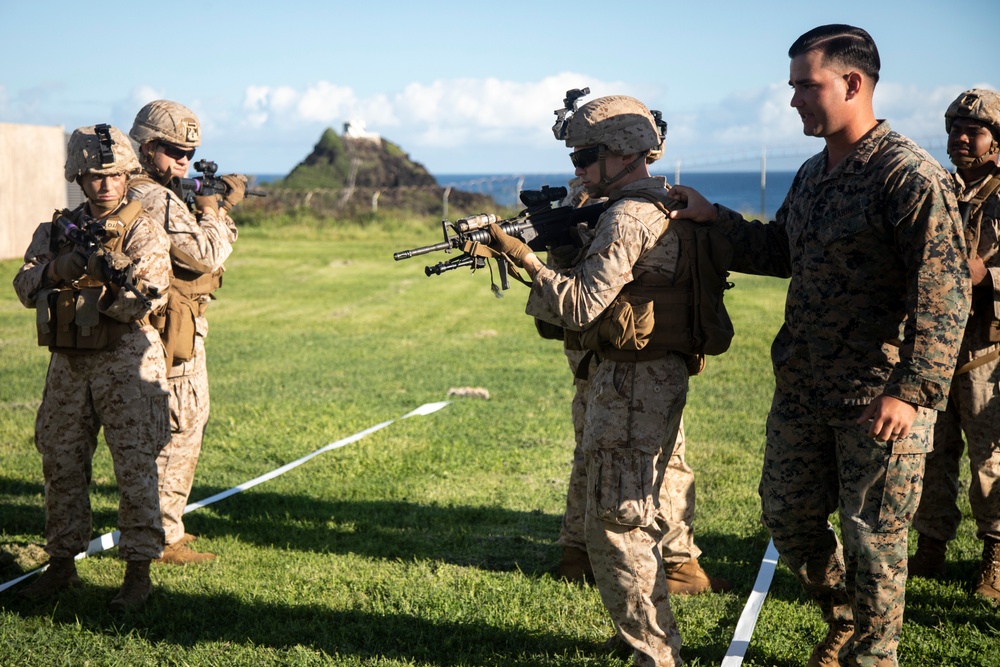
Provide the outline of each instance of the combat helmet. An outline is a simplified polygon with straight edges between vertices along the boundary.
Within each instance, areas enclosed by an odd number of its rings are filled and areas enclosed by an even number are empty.
[[[611,151],[623,155],[642,153],[658,148],[661,143],[661,137],[654,119],[648,108],[637,99],[626,96],[607,96],[590,101],[579,108],[568,121],[565,130],[565,142],[567,147],[602,145]]]
[[[959,117],[977,120],[989,126],[993,133],[995,139],[1000,139],[1000,93],[986,89],[970,89],[959,95],[948,108],[945,114],[946,131],[950,133],[954,119]]]
[[[66,180],[71,182],[86,174],[111,175],[134,172],[141,169],[128,137],[116,127],[105,124],[98,125],[82,127],[75,130],[70,137],[66,150],[65,175]]]
[[[129,134],[140,146],[154,140],[158,140],[184,148],[197,148],[200,144],[200,122],[192,110],[177,102],[166,100],[156,100],[145,105],[137,114]]]
[[[966,156],[953,156],[949,154],[951,161],[960,169],[974,169],[992,159],[1000,150],[1000,93],[986,89],[970,89],[959,95],[948,108],[945,114],[945,122],[947,133],[951,133],[953,123],[956,118],[964,118],[978,121],[990,128],[993,140],[988,151],[978,157]]]

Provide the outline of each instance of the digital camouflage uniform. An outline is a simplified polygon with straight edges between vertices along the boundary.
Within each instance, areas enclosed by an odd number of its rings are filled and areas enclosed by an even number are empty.
[[[928,154],[882,121],[849,154],[826,174],[827,149],[802,165],[773,223],[748,222],[720,205],[717,224],[739,250],[732,269],[742,272],[790,277],[784,322],[770,350],[777,384],[769,415],[761,483],[762,517],[783,560],[822,609],[824,619],[833,626],[854,620],[854,634],[840,654],[842,666],[894,664],[902,623],[907,565],[907,531],[919,499],[936,411],[943,410],[969,305],[969,276],[953,189],[947,175]],[[869,424],[856,425],[865,406],[882,393],[918,405],[918,416],[908,437],[884,443],[868,436]],[[842,548],[827,517],[839,509],[844,542]]]
[[[979,540],[1000,540],[1000,400],[1000,361],[993,359],[954,376],[947,410],[939,416],[934,433],[934,449],[928,456],[923,495],[912,525],[918,532],[938,540],[949,541],[955,538],[962,514],[957,505],[959,489],[959,464],[964,449],[963,432],[967,440],[972,474],[969,496]],[[958,359],[958,367],[999,351],[1000,343],[990,341],[989,324],[1000,316],[1000,194],[995,193],[983,203],[980,212],[965,230],[969,251],[984,259],[988,274],[981,284],[973,288],[973,303]],[[953,176],[959,194],[958,201],[970,201],[990,177],[968,186],[956,172]],[[995,167],[992,175],[1000,175],[1000,168]]]
[[[184,535],[183,513],[188,501],[209,415],[210,403],[204,340],[208,332],[208,324],[204,312],[211,298],[207,293],[200,298],[201,310],[196,319],[194,354],[190,360],[172,365],[169,371],[171,441],[159,453],[157,458],[160,492],[160,502],[167,545],[176,544]],[[166,231],[170,246],[174,272],[187,271],[196,274],[210,274],[220,270],[232,252],[238,229],[226,213],[209,209],[197,217],[173,191],[143,177],[130,185],[127,196],[129,200],[139,200],[150,217]]]
[[[601,597],[619,633],[635,651],[635,665],[680,665],[680,637],[668,598],[664,566],[659,547],[664,535],[656,520],[666,467],[674,448],[688,387],[688,369],[681,355],[669,354],[656,360],[635,362],[602,361],[590,381],[582,440],[587,479],[586,544]],[[584,258],[565,274],[544,267],[535,275],[526,310],[528,314],[570,330],[580,331],[597,320],[638,271],[671,276],[679,261],[679,242],[674,231],[663,234],[665,219],[659,208],[645,200],[626,198],[615,202],[599,219],[595,236]],[[642,178],[621,188],[624,194],[644,191],[665,195],[665,181],[661,178]]]
[[[169,438],[166,375],[162,345],[155,329],[142,320],[148,310],[131,292],[106,288],[99,306],[101,317],[132,324],[119,340],[103,350],[52,351],[43,398],[36,418],[35,441],[43,460],[46,515],[46,552],[53,558],[72,558],[86,549],[91,536],[91,508],[88,490],[92,475],[92,461],[101,427],[110,451],[120,495],[118,521],[120,533],[119,554],[125,561],[147,561],[160,555],[164,542],[157,493],[155,454]],[[168,243],[162,229],[141,213],[124,236],[121,251],[133,261],[135,278],[143,283],[155,309],[163,305],[169,279]],[[53,223],[42,223],[35,231],[23,264],[13,281],[19,300],[31,309],[49,288],[62,287],[63,283],[50,284],[45,277],[47,264],[57,256],[50,247]],[[83,207],[69,214],[74,220]]]

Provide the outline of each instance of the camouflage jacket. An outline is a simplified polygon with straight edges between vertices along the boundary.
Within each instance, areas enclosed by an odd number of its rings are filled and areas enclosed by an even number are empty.
[[[672,276],[678,263],[679,243],[675,232],[663,233],[665,217],[655,205],[645,200],[624,198],[615,202],[599,218],[593,239],[583,258],[572,268],[559,271],[544,266],[534,277],[526,308],[527,314],[571,330],[582,330],[598,318],[640,270]],[[649,177],[627,184],[621,192],[626,193],[644,190],[665,195],[667,182],[661,177]]]
[[[965,239],[970,254],[983,258],[988,274],[981,283],[973,288],[973,306],[965,332],[959,364],[969,361],[978,352],[997,345],[989,340],[988,328],[991,321],[1000,319],[1000,192],[994,192],[969,219],[965,231]],[[995,167],[991,175],[973,184],[966,184],[956,172],[953,177],[960,202],[969,201],[975,197],[992,176],[1000,175],[1000,167]]]
[[[139,200],[150,218],[162,225],[170,240],[173,262],[180,267],[200,274],[211,273],[221,268],[232,252],[237,236],[237,228],[230,218],[220,210],[219,216],[210,211],[200,216],[195,216],[181,198],[169,189],[157,183],[144,179],[129,184],[127,200]]]
[[[143,214],[136,218],[123,239],[121,251],[133,261],[135,280],[149,296],[154,311],[165,305],[170,272],[169,246],[164,231]],[[51,248],[50,239],[53,229],[53,223],[47,222],[39,225],[24,256],[24,263],[13,279],[13,285],[19,299],[25,307],[35,308],[37,295],[44,289],[52,286],[45,276],[48,263],[55,259],[56,255]],[[141,319],[150,311],[128,290],[120,289],[112,302],[101,305],[101,312],[119,321],[129,322]]]
[[[787,294],[784,322],[772,346],[772,359],[778,388],[810,405],[864,405],[883,394],[936,410],[944,410],[970,301],[970,278],[954,188],[947,173],[926,152],[882,122],[860,141],[853,152],[826,173],[827,149],[802,164],[773,223],[748,222],[734,212],[719,206],[719,226],[738,248],[734,271],[791,278]]]

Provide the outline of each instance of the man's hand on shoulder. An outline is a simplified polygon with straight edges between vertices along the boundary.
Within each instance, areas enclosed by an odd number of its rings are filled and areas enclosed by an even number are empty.
[[[697,191],[687,186],[675,185],[668,192],[668,196],[686,205],[686,207],[670,211],[670,219],[688,219],[696,222],[711,223],[717,219],[717,208]]]

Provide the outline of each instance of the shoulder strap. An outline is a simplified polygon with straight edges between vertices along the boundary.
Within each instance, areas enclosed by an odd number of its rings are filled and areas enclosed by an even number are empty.
[[[127,203],[116,215],[126,230],[131,227],[134,222],[142,213],[142,204],[137,200],[132,200]]]
[[[971,258],[976,258],[978,254],[978,246],[981,232],[982,218],[980,212],[983,204],[1000,189],[1000,173],[994,173],[971,199],[959,202],[959,209],[962,225],[967,231],[967,241]]]
[[[157,182],[144,173],[139,173],[129,178],[127,186],[128,188],[139,187],[145,185],[155,185]]]
[[[683,205],[678,201],[669,197],[659,197],[645,190],[635,190],[631,191],[619,191],[607,199],[606,206],[609,206],[615,202],[622,199],[643,199],[655,205],[664,215],[670,221],[669,212],[683,208]]]
[[[976,210],[988,199],[1000,189],[1000,173],[995,173],[979,190],[974,197],[969,200],[973,205]]]

